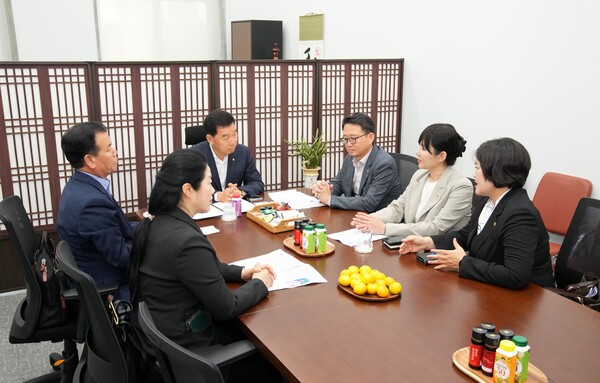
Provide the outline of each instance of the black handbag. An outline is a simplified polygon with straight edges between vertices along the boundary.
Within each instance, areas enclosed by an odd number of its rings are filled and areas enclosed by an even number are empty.
[[[47,231],[43,231],[38,249],[34,255],[33,271],[35,275],[41,290],[42,300],[42,307],[38,321],[40,328],[45,328],[52,327],[66,323],[68,319],[67,305],[61,294],[65,285],[65,277],[62,271],[57,268],[57,263],[55,257],[55,247],[53,242],[49,237]]]
[[[134,326],[130,321],[132,310],[132,306],[130,302],[123,300],[108,301],[107,309],[120,346],[123,352],[129,375],[129,380],[134,382],[141,381],[152,383],[158,383],[163,382],[162,375],[154,357],[147,354],[142,342],[143,333]]]
[[[584,273],[580,282],[566,286],[564,289],[552,288],[550,290],[555,292],[560,295],[600,312],[600,278],[596,275],[590,272]]]

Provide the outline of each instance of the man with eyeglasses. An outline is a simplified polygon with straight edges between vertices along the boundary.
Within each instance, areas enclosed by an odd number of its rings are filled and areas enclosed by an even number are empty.
[[[229,202],[236,191],[243,195],[256,196],[264,191],[264,184],[260,174],[256,168],[248,147],[238,143],[238,135],[234,117],[229,112],[222,110],[215,110],[207,115],[204,121],[204,126],[206,133],[206,141],[196,144],[191,148],[203,154],[211,170],[212,176],[212,185],[215,190],[213,197],[213,202]]]
[[[374,143],[375,137],[375,125],[370,117],[362,113],[356,113],[344,118],[342,123],[343,135],[341,141],[348,153],[338,174],[329,184],[322,180],[317,182],[313,189],[313,194],[323,203],[335,208],[365,211],[369,213],[382,209],[399,196],[401,191],[396,162],[391,155]]]

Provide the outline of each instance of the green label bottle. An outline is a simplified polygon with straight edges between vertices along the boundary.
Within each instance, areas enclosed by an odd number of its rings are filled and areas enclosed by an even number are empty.
[[[315,246],[318,252],[324,253],[327,249],[327,236],[325,226],[325,225],[321,223],[316,225],[315,234]]]
[[[528,376],[528,369],[530,353],[530,347],[528,344],[528,339],[523,336],[518,335],[513,337],[513,341],[515,344],[515,349],[517,352],[517,356],[515,378],[515,383],[521,383],[526,381]]]
[[[306,225],[303,231],[302,246],[303,251],[307,254],[311,254],[315,253],[315,233],[314,229],[312,225]]]

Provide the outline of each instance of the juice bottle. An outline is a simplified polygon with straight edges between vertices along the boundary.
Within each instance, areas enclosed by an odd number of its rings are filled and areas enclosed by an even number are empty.
[[[521,383],[526,381],[528,374],[528,368],[530,352],[530,347],[528,344],[528,339],[523,336],[518,335],[513,337],[513,341],[516,345],[515,349],[517,353],[516,369],[515,376],[515,383]]]
[[[315,232],[312,225],[308,225],[304,227],[302,242],[302,247],[303,251],[307,254],[311,254],[315,253]]]
[[[517,353],[514,342],[509,340],[502,340],[496,352],[492,383],[514,383],[516,367]]]
[[[315,234],[315,246],[317,251],[323,253],[327,250],[327,236],[325,226],[324,224],[318,224],[316,225]]]

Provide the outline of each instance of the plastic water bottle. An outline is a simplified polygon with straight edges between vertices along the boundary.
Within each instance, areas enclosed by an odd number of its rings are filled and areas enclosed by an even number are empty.
[[[241,196],[239,192],[234,192],[232,195],[232,200],[231,202],[236,212],[236,217],[241,217],[242,213],[242,205]]]

